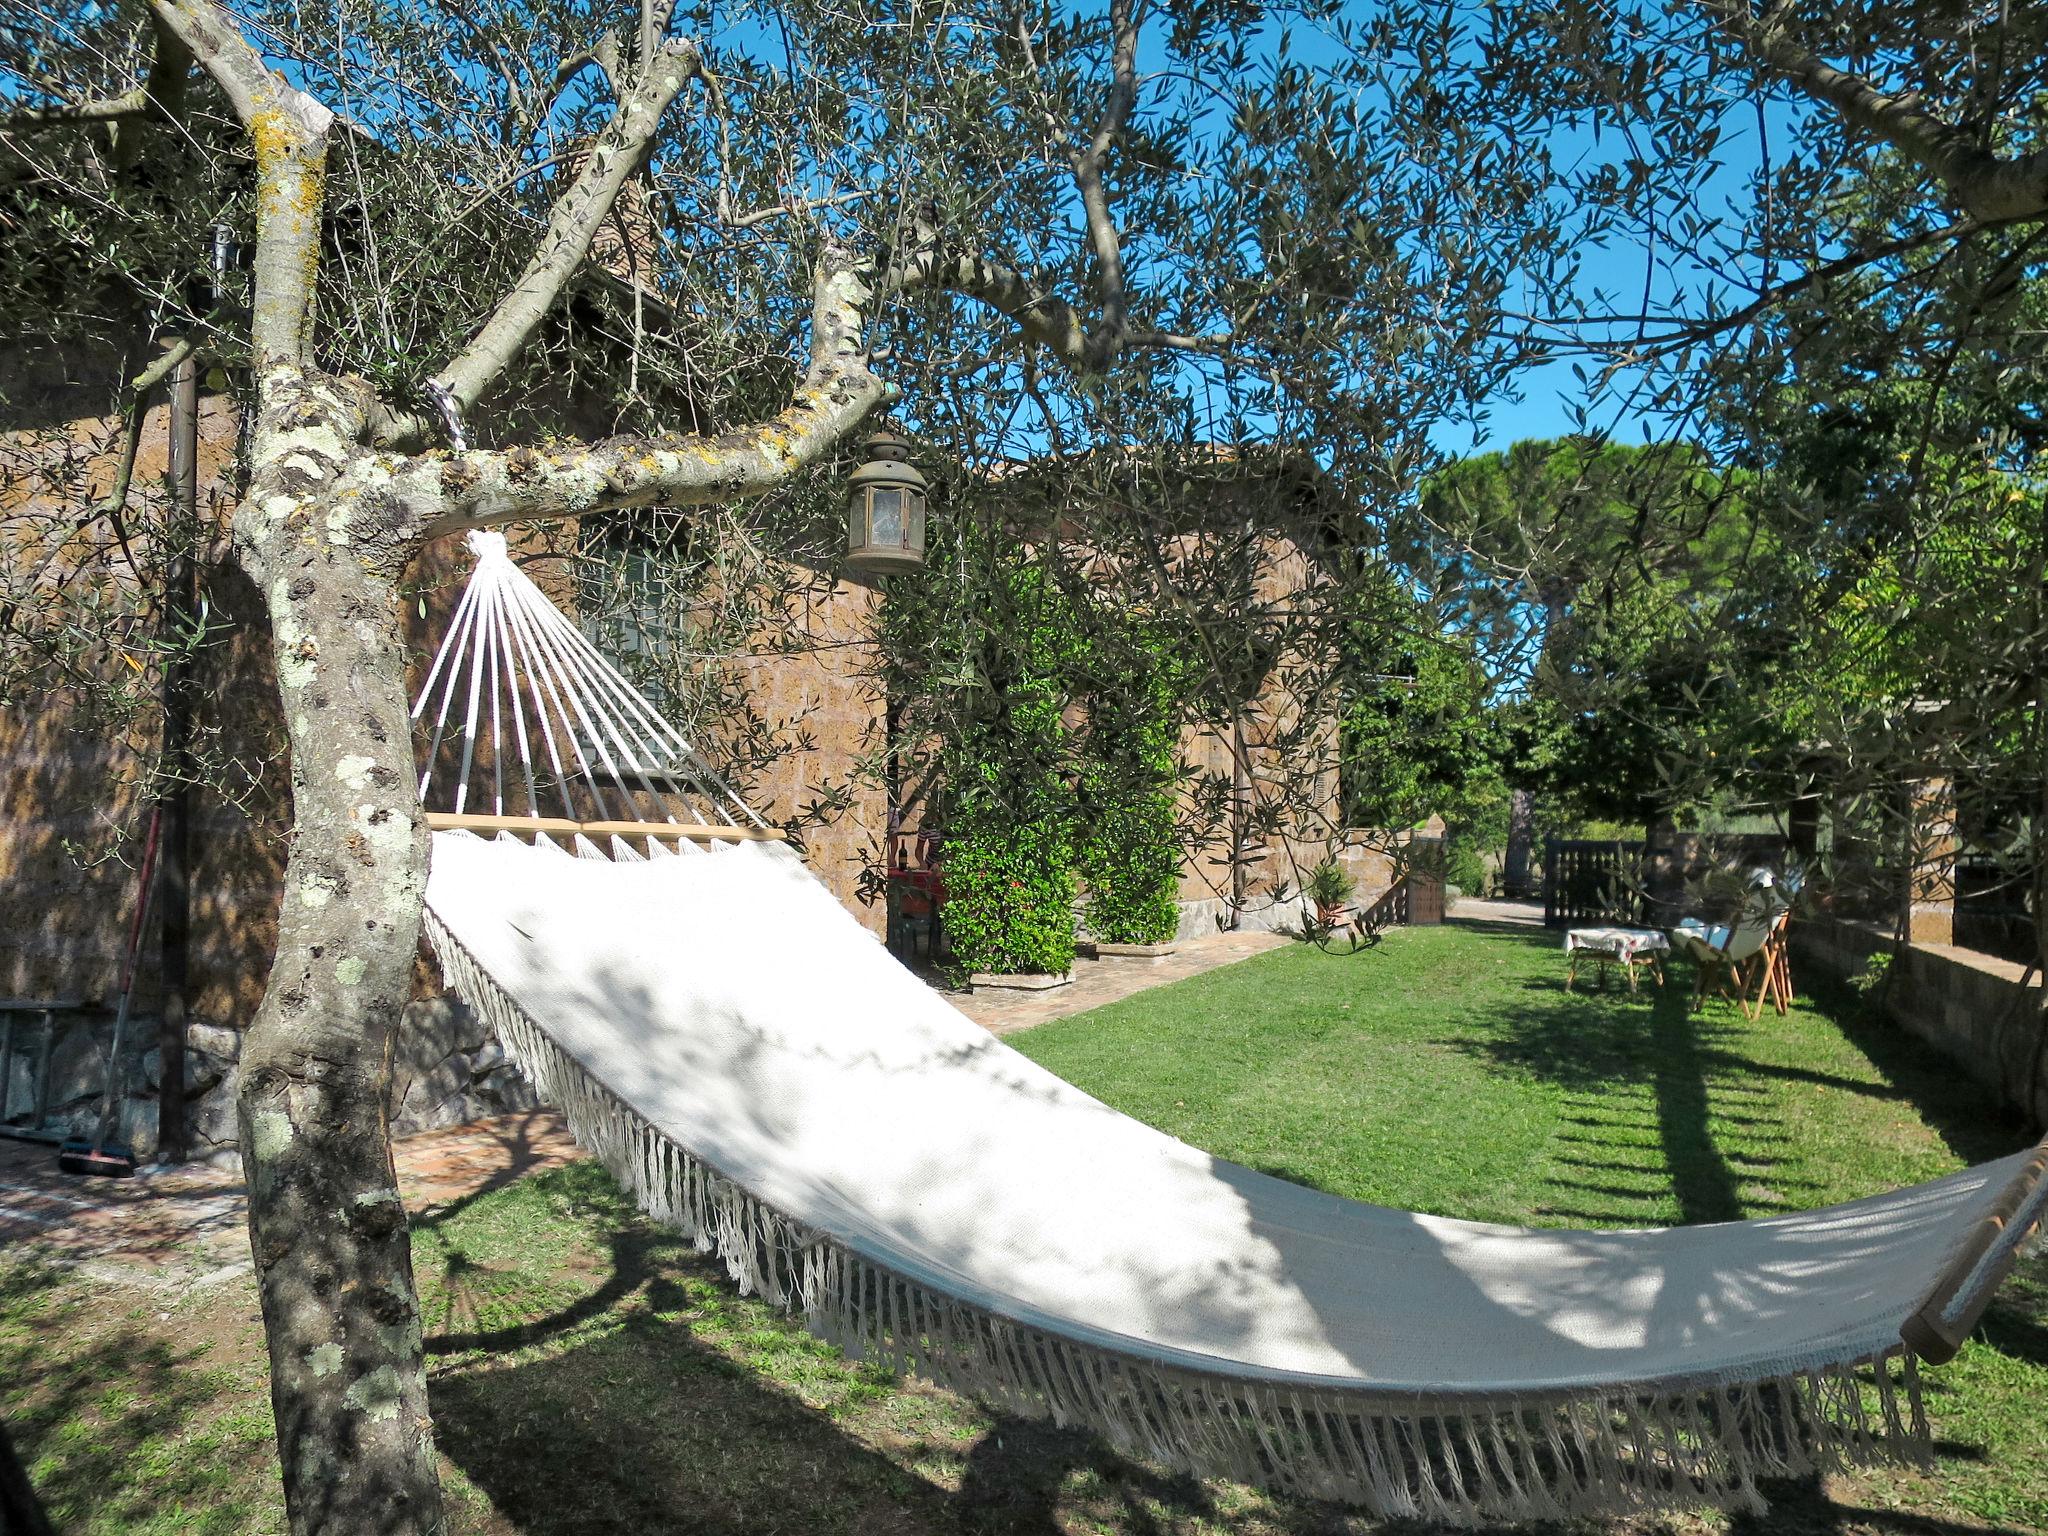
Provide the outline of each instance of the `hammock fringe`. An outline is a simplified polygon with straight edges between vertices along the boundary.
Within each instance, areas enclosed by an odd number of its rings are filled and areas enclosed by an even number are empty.
[[[653,1220],[679,1230],[723,1263],[741,1290],[801,1316],[811,1332],[856,1358],[929,1379],[1005,1412],[1093,1429],[1119,1450],[1191,1474],[1222,1477],[1292,1495],[1360,1506],[1377,1516],[1469,1526],[1506,1521],[1616,1517],[1712,1506],[1762,1513],[1759,1479],[1800,1476],[1880,1459],[1931,1466],[1932,1448],[1913,1355],[1902,1348],[1770,1377],[1679,1392],[1611,1386],[1575,1394],[1399,1399],[1198,1372],[1063,1337],[924,1287],[781,1215],[646,1122],[563,1050],[499,987],[429,908],[426,924],[451,986],[491,1025],[544,1101],[561,1107],[578,1142],[598,1156]]]

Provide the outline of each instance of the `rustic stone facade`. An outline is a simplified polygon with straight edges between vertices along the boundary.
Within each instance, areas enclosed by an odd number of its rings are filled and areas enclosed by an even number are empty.
[[[1233,784],[1231,821],[1207,828],[1207,845],[1192,850],[1182,866],[1180,937],[1226,929],[1299,930],[1315,913],[1302,892],[1312,870],[1327,857],[1335,859],[1353,882],[1355,904],[1369,908],[1393,887],[1406,835],[1348,826],[1344,817],[1337,711],[1312,699],[1310,680],[1327,679],[1328,669],[1282,645],[1234,720],[1191,725],[1183,731],[1180,755],[1202,779]],[[1265,535],[1250,550],[1245,599],[1252,624],[1271,619],[1327,578],[1302,536]],[[1285,812],[1277,827],[1263,826],[1260,804],[1278,804]],[[1225,483],[1218,496],[1246,495],[1243,483]],[[1184,556],[1199,534],[1182,539]]]
[[[81,1003],[54,1016],[47,1095],[52,1128],[82,1130],[95,1121],[127,935],[138,893],[137,857],[150,812],[141,787],[160,745],[161,715],[146,707],[110,731],[85,687],[24,689],[0,707],[0,998]],[[190,925],[185,1078],[192,1149],[199,1156],[233,1147],[240,1038],[260,1001],[272,954],[289,813],[286,763],[262,604],[223,557],[239,425],[231,401],[212,395],[201,399],[199,473],[202,523],[213,537],[201,560],[201,588],[215,632],[195,665],[196,733],[233,792],[191,794],[187,843]],[[797,824],[813,868],[878,936],[885,913],[856,899],[862,870],[884,840],[885,794],[854,770],[880,739],[882,708],[863,675],[873,589],[806,572],[792,626],[754,656],[736,658],[773,733],[805,746],[747,786],[748,800],[767,820]],[[168,438],[167,406],[154,405],[143,422],[131,511],[119,533],[102,519],[69,543],[49,538],[55,520],[73,521],[114,479],[119,423],[103,417],[109,369],[55,352],[0,361],[0,548],[18,571],[35,561],[45,591],[87,573],[116,585],[129,556],[148,566],[150,530],[161,521]],[[393,1106],[395,1130],[442,1125],[532,1102],[495,1041],[446,995],[426,958],[398,1050]],[[152,1153],[159,1081],[160,925],[146,929],[121,1075],[128,1088],[120,1128],[142,1155]],[[420,604],[405,616],[417,662],[423,663],[458,598],[469,560],[454,539],[427,549],[413,574]],[[19,1017],[0,1118],[27,1121],[44,1025],[36,1013]],[[528,544],[535,580],[573,614],[568,561],[548,558],[576,539],[573,527]],[[87,649],[82,667],[142,667],[134,649]]]
[[[883,862],[888,834],[888,798],[880,774],[872,770],[885,744],[886,712],[869,642],[880,593],[868,586],[844,580],[805,594],[789,606],[788,624],[775,647],[739,659],[750,697],[770,718],[780,738],[801,746],[784,754],[745,784],[747,799],[763,817],[795,828],[808,866],[878,938],[886,933],[886,907],[863,888],[863,875]]]
[[[92,1122],[136,889],[136,852],[149,812],[140,788],[159,745],[160,717],[146,707],[113,732],[90,709],[90,687],[13,697],[0,707],[0,997],[81,1001],[54,1024],[50,1094],[54,1123],[75,1129]],[[261,998],[273,947],[289,807],[283,736],[261,602],[223,559],[239,426],[230,400],[212,395],[201,400],[199,469],[204,549],[201,585],[215,630],[197,665],[198,737],[232,792],[192,794],[187,843],[190,924],[185,1090],[194,1152],[232,1148],[240,1039]],[[888,915],[871,882],[890,842],[889,799],[879,769],[888,723],[870,644],[880,593],[866,584],[800,568],[770,605],[772,633],[726,663],[742,680],[749,709],[786,750],[740,780],[742,793],[763,817],[796,830],[811,868],[879,938]],[[1282,654],[1233,721],[1189,725],[1180,752],[1201,776],[1232,784],[1240,812],[1285,781],[1293,811],[1283,832],[1224,828],[1185,857],[1180,880],[1181,938],[1229,928],[1299,928],[1306,875],[1327,854],[1340,858],[1367,906],[1394,883],[1396,838],[1342,826],[1334,722],[1306,718]],[[48,548],[51,519],[72,519],[110,484],[118,424],[101,416],[110,368],[57,352],[0,362],[1,540],[16,563]],[[434,1127],[531,1104],[530,1093],[494,1039],[444,989],[426,954],[395,1062],[394,1129]],[[119,535],[102,519],[42,572],[47,584],[122,567],[107,541],[124,536],[144,565],[162,512],[168,409],[155,405],[143,423],[132,514]],[[152,922],[141,958],[125,1074],[127,1138],[146,1154],[154,1146],[160,958]],[[470,566],[458,539],[424,550],[413,572],[414,606],[403,616],[418,669],[444,631]],[[516,534],[524,567],[557,605],[574,614],[576,527]],[[1315,562],[1290,540],[1269,540],[1250,575],[1253,603],[1281,606],[1318,578]],[[24,1119],[41,1024],[22,1023],[1,1116]],[[94,666],[140,666],[118,648],[87,652]]]

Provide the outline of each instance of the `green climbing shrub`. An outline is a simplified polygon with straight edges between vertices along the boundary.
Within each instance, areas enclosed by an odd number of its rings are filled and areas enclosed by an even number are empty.
[[[1168,655],[1155,637],[1139,634],[1099,640],[1092,659],[1123,650],[1122,665],[1098,669],[1079,784],[1077,867],[1085,889],[1084,910],[1087,929],[1099,942],[1147,945],[1171,940],[1178,931],[1180,850],[1176,832],[1176,756],[1179,732],[1178,700]]]
[[[999,516],[976,516],[970,490],[954,500],[944,534],[929,546],[927,570],[895,581],[881,617],[891,709],[893,782],[929,785],[937,803],[917,807],[927,824],[943,828],[947,902],[942,921],[956,961],[969,970],[1002,973],[1066,971],[1073,960],[1077,890],[1090,933],[1105,943],[1154,943],[1173,938],[1179,922],[1178,745],[1189,663],[1158,622],[1102,597],[1080,573],[1022,542]]]
[[[1036,566],[1009,563],[997,573],[1002,612],[980,627],[975,656],[976,684],[953,718],[950,739],[944,742],[946,925],[955,956],[968,970],[998,973],[1061,973],[1070,970],[1075,952],[1073,826],[1070,740],[1063,716],[1072,633],[1059,593]]]
[[[1062,973],[1070,969],[1075,955],[1074,875],[1065,826],[1051,818],[1020,819],[989,796],[970,794],[957,798],[946,841],[945,869],[948,897],[944,918],[955,956],[968,970],[1001,974]]]

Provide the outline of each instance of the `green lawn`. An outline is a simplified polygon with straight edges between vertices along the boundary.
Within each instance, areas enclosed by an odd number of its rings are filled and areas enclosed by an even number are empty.
[[[1563,995],[1561,958],[1547,935],[1407,930],[1352,958],[1297,946],[1031,1032],[1013,1043],[1102,1097],[1219,1154],[1346,1194],[1460,1216],[1560,1224],[1709,1220],[1827,1202],[1938,1173],[2019,1144],[2020,1128],[1988,1113],[1954,1070],[1888,1030],[1859,1023],[1846,997],[1747,1027],[1724,1005],[1694,1020],[1679,1001]],[[845,1361],[730,1285],[682,1242],[639,1221],[595,1166],[580,1163],[416,1219],[414,1249],[433,1357],[433,1401],[455,1533],[1100,1532],[1121,1536],[1279,1535],[1368,1528],[1342,1513],[1167,1474],[1110,1455],[1084,1435],[987,1415],[970,1403]],[[0,1258],[0,1409],[67,1532],[241,1532],[281,1530],[253,1291],[236,1281],[171,1302]],[[1630,1525],[1628,1531],[1937,1536],[1970,1529],[2048,1530],[2048,1266],[2033,1262],[1959,1360],[1934,1376],[1942,1465],[1932,1478],[1891,1471],[1779,1490],[1771,1518]]]
[[[1535,929],[1401,929],[1379,948],[1347,956],[1300,945],[1033,1030],[1010,1041],[1045,1066],[1116,1107],[1223,1157],[1348,1197],[1451,1216],[1527,1225],[1622,1227],[1731,1220],[1851,1200],[2012,1152],[2031,1139],[2016,1118],[1987,1109],[1983,1091],[1935,1052],[1869,1015],[1846,988],[1810,989],[1786,1019],[1769,1012],[1753,1025],[1727,1002],[1693,1015],[1682,973],[1663,993],[1565,993],[1558,936]],[[1963,1355],[1929,1378],[1942,1462],[1937,1478],[1868,1473],[1842,1485],[1835,1508],[1800,1489],[1816,1528],[1931,1529],[1875,1510],[1893,1503],[1917,1516],[2048,1531],[2048,1256],[2022,1266]]]
[[[1686,989],[1565,993],[1557,936],[1508,926],[1483,935],[1454,926],[1400,931],[1379,948],[1347,956],[1298,945],[1010,1038],[1011,1045],[1117,1108],[1231,1160],[1344,1196],[1439,1214],[1517,1224],[1631,1226],[1721,1221],[1831,1203],[1930,1178],[2024,1144],[2023,1127],[1983,1112],[1982,1093],[1941,1060],[1891,1029],[1862,1027],[1848,995],[1749,1024],[1731,1003],[1690,1014]]]

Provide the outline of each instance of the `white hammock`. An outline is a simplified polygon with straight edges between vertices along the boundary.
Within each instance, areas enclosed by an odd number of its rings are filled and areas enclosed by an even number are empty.
[[[630,692],[505,557],[502,540],[483,536],[472,591],[436,671],[500,635],[501,683],[530,682],[550,707],[560,757],[533,771],[535,842],[438,831],[428,895],[428,927],[452,985],[498,1029],[536,1086],[650,1212],[719,1254],[741,1285],[799,1313],[821,1337],[1009,1409],[1092,1426],[1123,1448],[1181,1468],[1364,1505],[1377,1514],[1463,1523],[1625,1513],[1708,1503],[1761,1508],[1755,1481],[1875,1457],[1928,1455],[1913,1356],[1952,1354],[2048,1204],[2048,1146],[1928,1184],[1814,1213],[1662,1231],[1523,1230],[1436,1218],[1343,1200],[1225,1163],[1112,1111],[1002,1045],[898,966],[783,846],[748,838],[752,820],[704,824],[702,806],[734,805],[671,731],[612,724]],[[587,837],[576,797],[606,789],[596,742],[566,730],[571,694],[617,707],[586,729],[636,746],[642,806],[690,766],[696,798],[658,815],[662,832]],[[565,816],[542,817],[542,789],[558,794]],[[520,649],[522,635],[556,639],[549,652]]]

